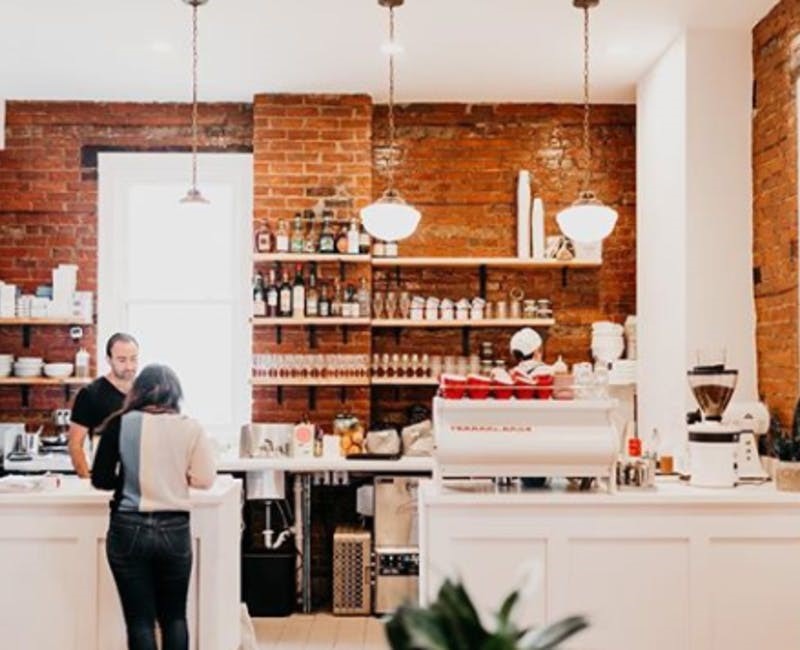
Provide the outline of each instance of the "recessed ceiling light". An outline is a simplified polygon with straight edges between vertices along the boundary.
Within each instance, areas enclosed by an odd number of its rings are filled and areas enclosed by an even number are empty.
[[[171,53],[174,49],[172,44],[166,41],[155,41],[150,44],[150,49],[154,52],[162,54],[167,53]]]
[[[387,55],[395,55],[402,54],[404,50],[403,46],[399,42],[395,41],[390,41],[384,43],[381,47],[382,52]]]

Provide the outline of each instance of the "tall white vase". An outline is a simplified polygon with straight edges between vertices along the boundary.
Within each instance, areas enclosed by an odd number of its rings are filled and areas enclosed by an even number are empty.
[[[543,199],[536,197],[533,202],[531,231],[532,237],[532,246],[533,258],[539,260],[545,259],[545,237]]]
[[[517,257],[523,259],[529,259],[531,256],[531,244],[530,223],[529,219],[531,204],[530,173],[525,170],[521,170],[518,177],[517,194]]]

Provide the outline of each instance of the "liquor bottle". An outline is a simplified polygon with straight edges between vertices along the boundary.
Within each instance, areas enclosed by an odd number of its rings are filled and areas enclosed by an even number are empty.
[[[359,254],[359,241],[360,235],[357,222],[355,219],[351,219],[350,226],[347,235],[347,254]]]
[[[370,293],[366,278],[362,277],[360,281],[360,286],[357,293],[356,298],[358,305],[358,316],[365,318],[369,318],[371,304]]]
[[[370,254],[372,247],[372,243],[371,238],[369,234],[365,229],[361,228],[359,236],[359,254]]]
[[[348,250],[349,238],[347,229],[344,225],[340,226],[340,227],[336,236],[335,243],[336,252],[339,254],[347,254]]]
[[[284,317],[289,317],[293,314],[292,303],[292,286],[289,282],[288,271],[284,270],[282,274],[282,282],[279,289],[279,316]]]
[[[255,248],[257,253],[271,253],[273,250],[273,237],[268,225],[265,224],[257,231],[255,239]]]
[[[301,214],[299,212],[294,215],[290,244],[290,253],[303,253],[304,247],[304,231]]]
[[[276,278],[276,271],[274,268],[269,271],[269,280],[266,292],[266,302],[267,316],[272,317],[276,317],[278,314],[278,309],[279,293]]]
[[[318,307],[319,317],[329,317],[331,314],[331,304],[328,295],[328,286],[326,283],[322,283],[321,286],[319,302]]]
[[[317,317],[319,314],[319,297],[316,285],[316,271],[314,266],[312,263],[308,281],[308,287],[306,293],[306,298],[305,315],[308,317]]]
[[[303,211],[303,219],[306,230],[304,241],[304,253],[311,254],[315,253],[318,239],[314,226],[315,218],[313,210],[308,209]]]
[[[341,287],[338,280],[334,280],[334,294],[331,303],[330,312],[333,317],[340,317],[343,315],[342,311],[343,307],[342,292]]]
[[[398,245],[396,241],[385,241],[384,255],[387,257],[398,257]]]
[[[262,274],[259,270],[255,276],[253,282],[253,316],[266,316],[266,305],[264,291],[264,279]]]
[[[323,211],[323,223],[320,235],[318,248],[320,253],[335,253],[335,244],[334,235],[331,227],[330,218],[330,211]]]
[[[285,220],[281,219],[278,224],[278,228],[275,239],[275,248],[276,252],[289,252],[289,233],[287,224]]]
[[[297,318],[301,318],[304,316],[305,308],[305,284],[303,274],[303,268],[301,264],[296,264],[296,271],[292,292],[292,303],[293,307],[292,312],[293,317]]]
[[[342,309],[342,315],[351,318],[357,318],[359,314],[359,305],[356,299],[356,290],[354,285],[348,284],[345,289],[344,294],[344,301]]]

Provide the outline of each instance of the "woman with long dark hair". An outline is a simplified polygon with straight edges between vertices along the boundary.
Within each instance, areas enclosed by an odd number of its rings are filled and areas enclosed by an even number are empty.
[[[216,469],[210,441],[199,423],[179,413],[183,394],[179,380],[171,369],[162,365],[148,365],[136,378],[121,410],[108,418],[102,427],[102,436],[94,459],[91,480],[96,489],[114,489],[106,547],[107,558],[119,593],[125,618],[129,650],[156,650],[155,621],[161,629],[162,650],[188,650],[188,628],[186,618],[186,601],[192,561],[189,509],[189,487],[210,488],[215,479]]]

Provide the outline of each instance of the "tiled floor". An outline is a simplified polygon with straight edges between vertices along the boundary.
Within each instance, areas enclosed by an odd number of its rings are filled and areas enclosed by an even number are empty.
[[[368,617],[335,617],[329,614],[314,614],[310,615],[295,615],[284,618],[254,618],[253,622],[260,650],[388,650],[389,646],[385,640],[382,623],[378,618]]]

